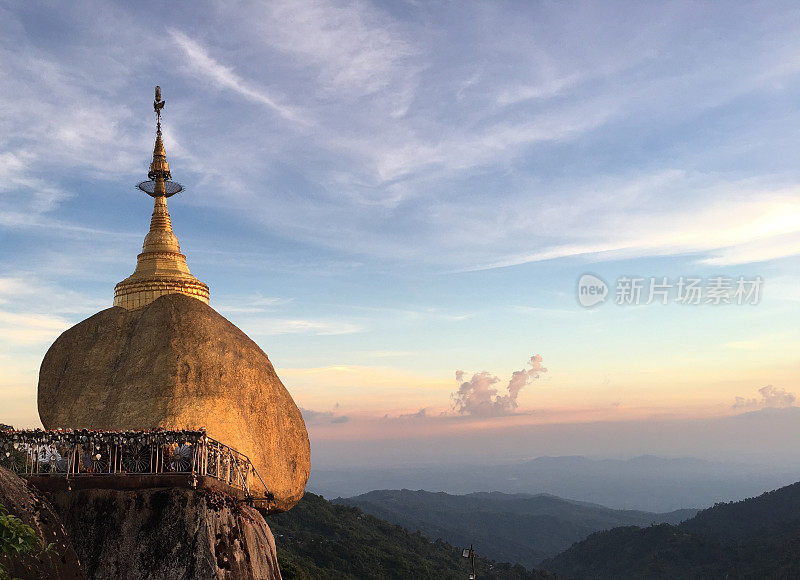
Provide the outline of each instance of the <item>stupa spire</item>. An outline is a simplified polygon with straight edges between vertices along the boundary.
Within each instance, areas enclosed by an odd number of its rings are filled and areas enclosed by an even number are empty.
[[[161,96],[161,89],[157,85],[153,104],[157,119],[157,126],[153,157],[148,174],[149,180],[139,183],[137,187],[154,198],[154,209],[151,218],[150,229],[144,240],[142,253],[137,256],[137,265],[133,274],[115,286],[114,305],[133,310],[143,307],[162,295],[178,293],[196,298],[207,304],[209,300],[208,286],[192,276],[173,230],[165,198],[179,193],[183,188],[179,183],[172,181],[161,132],[161,113],[165,103]]]

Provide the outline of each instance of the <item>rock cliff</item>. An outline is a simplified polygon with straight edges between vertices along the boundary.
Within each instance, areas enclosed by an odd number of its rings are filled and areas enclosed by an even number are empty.
[[[52,507],[37,490],[15,474],[0,467],[0,502],[10,514],[15,516],[34,529],[38,537],[48,544],[54,544],[53,549],[48,553],[36,551],[11,557],[0,556],[0,562],[12,578],[60,580],[82,580],[84,576],[75,551],[61,521]]]
[[[256,510],[217,492],[205,492],[174,488],[121,491],[97,489],[51,492],[48,497],[61,517],[78,553],[88,578],[95,580],[213,580],[281,580],[273,535],[261,514]]]

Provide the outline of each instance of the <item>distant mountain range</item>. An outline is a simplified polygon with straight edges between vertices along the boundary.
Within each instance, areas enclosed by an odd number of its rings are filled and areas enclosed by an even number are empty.
[[[426,522],[431,526],[449,526],[452,518],[464,525],[451,531],[470,538],[468,542],[454,541],[462,547],[472,542],[479,556],[478,578],[504,580],[568,578],[575,580],[599,579],[800,578],[800,482],[744,501],[717,504],[680,523],[645,524],[654,514],[610,510],[605,507],[543,495],[533,496],[480,493],[459,497],[427,492],[379,491],[353,499],[373,507],[378,505],[388,513]],[[459,548],[364,513],[359,507],[335,504],[308,492],[292,511],[268,517],[268,522],[275,535],[281,569],[285,579],[417,578],[453,579],[466,577],[467,567]],[[540,527],[548,525],[547,518],[561,519],[563,525],[549,528],[556,533],[581,526],[610,525],[614,520],[641,521],[646,526],[627,525],[593,533],[552,558],[545,559],[536,570],[490,560],[486,556],[499,547],[491,543],[496,529],[512,551],[524,547],[523,536],[539,532],[526,526],[535,520]],[[676,522],[687,513],[660,514]]]
[[[547,569],[573,579],[678,578],[800,578],[800,482],[756,497],[738,502],[717,505],[676,526],[664,524],[644,528],[624,527],[594,534],[541,565]]]
[[[616,510],[590,503],[566,500],[552,495],[506,494],[497,492],[457,495],[403,489],[374,491],[354,497],[332,500],[336,503],[359,507],[366,513],[435,539],[440,538],[452,544],[463,546],[474,544],[482,556],[497,560],[522,564],[527,567],[535,567],[544,559],[555,555],[594,532],[629,525],[645,526],[663,522],[676,524],[694,515],[698,510],[680,510],[667,513],[656,513],[628,510]]]
[[[349,497],[377,489],[423,489],[464,495],[476,491],[498,491],[506,493],[544,493],[587,501],[618,509],[635,509],[653,512],[663,512],[690,507],[706,507],[718,502],[752,496],[797,481],[797,471],[789,468],[779,470],[741,463],[708,461],[694,458],[667,458],[644,456],[626,460],[608,459],[597,460],[580,456],[542,457],[530,461],[503,465],[438,465],[425,467],[313,469],[309,489],[329,497]]]
[[[280,568],[284,580],[328,580],[368,578],[462,580],[468,577],[469,562],[462,557],[461,549],[469,543],[457,548],[441,540],[436,541],[366,514],[360,508],[334,504],[317,495],[306,493],[299,503],[289,512],[268,516],[267,521],[275,537]],[[539,580],[554,578],[550,574],[526,569],[522,566],[494,562],[479,552],[477,575],[481,580]]]

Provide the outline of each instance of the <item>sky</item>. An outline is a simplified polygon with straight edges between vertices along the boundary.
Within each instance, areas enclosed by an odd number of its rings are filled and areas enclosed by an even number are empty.
[[[152,200],[133,186],[145,178],[154,140],[153,86],[162,86],[164,142],[173,177],[187,188],[169,201],[173,225],[193,274],[211,287],[211,305],[262,346],[306,417],[316,463],[342,463],[367,441],[376,450],[419,447],[435,440],[438,449],[488,430],[499,438],[527,426],[531,445],[516,445],[513,456],[534,455],[571,426],[660,425],[794,406],[800,389],[800,40],[800,7],[793,3],[635,2],[346,2],[295,0],[257,3],[0,2],[0,423],[37,426],[36,389],[39,365],[50,344],[63,330],[112,304],[114,284],[131,274],[149,222]],[[559,453],[607,455],[647,452],[647,437],[618,437],[602,450],[590,434],[557,446]],[[605,294],[594,306],[582,304],[578,281],[589,280]],[[692,279],[701,293],[695,304],[684,290]],[[481,457],[503,454],[486,446]]]

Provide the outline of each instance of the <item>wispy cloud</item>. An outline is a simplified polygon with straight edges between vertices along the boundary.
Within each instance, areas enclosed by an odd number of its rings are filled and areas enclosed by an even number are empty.
[[[231,69],[212,58],[204,47],[181,32],[175,29],[168,29],[169,34],[188,59],[188,64],[192,71],[204,77],[219,87],[231,90],[250,101],[264,105],[288,120],[299,123],[306,124],[299,114],[294,108],[281,104],[265,90],[254,88]]]
[[[765,235],[750,242],[714,250],[710,256],[700,259],[699,263],[710,266],[725,266],[761,262],[784,258],[789,256],[800,255],[800,231],[779,235]]]
[[[8,345],[44,344],[53,340],[71,325],[68,321],[58,317],[44,314],[23,314],[0,310],[0,333],[3,337],[2,342]]]
[[[302,65],[315,67],[319,72],[319,82],[323,90],[334,91],[349,98],[383,92],[384,97],[392,95],[395,116],[403,115],[408,105],[420,64],[413,62],[419,51],[403,37],[396,22],[369,3],[363,2],[340,3],[323,0],[274,2],[263,6],[270,19],[263,21],[262,36],[263,41],[298,60]]]
[[[499,93],[496,98],[498,105],[504,106],[535,99],[544,99],[553,97],[561,93],[578,81],[579,76],[576,74],[571,74],[564,77],[549,79],[539,84],[534,85],[518,86],[510,89],[506,89]]]
[[[359,333],[365,331],[364,327],[354,323],[326,320],[297,319],[283,318],[260,318],[248,322],[247,326],[252,329],[253,334],[260,335],[299,334],[310,334],[322,336],[328,336]]]
[[[354,392],[380,385],[382,396],[403,401],[393,412],[433,414],[431,392],[445,404],[453,386],[447,377],[454,326],[477,328],[493,314],[510,326],[537,318],[543,332],[560,333],[556,310],[525,310],[526,301],[545,307],[541,289],[572,285],[565,270],[578,262],[688,255],[675,262],[704,270],[762,261],[767,303],[747,317],[792,305],[772,298],[799,299],[786,261],[799,252],[796,111],[782,104],[796,101],[800,14],[784,7],[630,4],[622,20],[614,3],[584,5],[473,3],[281,1],[238,5],[165,3],[158,13],[172,28],[154,27],[145,13],[122,3],[5,7],[0,43],[0,222],[4,246],[2,275],[47,288],[47,293],[30,293],[15,282],[0,290],[3,311],[28,318],[4,319],[5,329],[33,328],[21,341],[36,341],[85,314],[109,306],[113,283],[130,273],[150,211],[130,186],[146,174],[153,138],[152,85],[161,83],[168,101],[164,126],[172,172],[189,193],[176,199],[173,217],[193,269],[216,289],[219,306],[254,336],[286,335],[275,355],[295,366],[337,364],[325,371],[294,376],[311,409],[330,409],[326,387]],[[560,264],[451,276],[451,272],[561,259]],[[396,362],[396,369],[356,367],[370,351],[418,352],[413,357],[375,353],[371,362]],[[762,352],[786,358],[797,338],[790,334],[782,347],[762,346]],[[319,335],[334,337],[313,354],[296,346]],[[44,344],[26,342],[27,364],[35,370]],[[772,329],[724,338],[742,348]],[[733,356],[718,337],[709,338],[716,357]],[[463,333],[466,350],[494,337]],[[492,361],[511,342],[510,333],[498,339]],[[418,364],[439,373],[420,377],[408,368]],[[239,296],[245,286],[264,289],[265,295]],[[575,312],[576,333],[585,317],[603,315]],[[741,308],[718,316],[746,316]]]
[[[47,313],[73,319],[77,316],[93,313],[104,308],[110,307],[109,300],[96,299],[88,296],[83,293],[57,283],[46,277],[28,273],[18,272],[16,276],[0,276],[0,305],[14,305],[18,313],[28,312],[33,315],[37,313]]]
[[[429,416],[427,408],[422,408],[417,411],[410,413],[403,413],[398,416],[398,419],[427,419]]]
[[[413,356],[419,354],[412,351],[396,351],[388,350],[386,351],[370,351],[366,353],[366,355],[375,358],[383,358],[406,357]]]
[[[583,256],[595,259],[615,259],[659,255],[670,255],[720,251],[698,261],[703,264],[716,266],[746,263],[790,256],[800,253],[800,245],[796,242],[800,234],[800,203],[795,190],[753,191],[742,192],[741,185],[737,193],[722,194],[718,189],[726,189],[725,185],[716,185],[717,191],[709,192],[713,200],[698,207],[688,206],[674,209],[662,208],[648,212],[641,208],[627,211],[625,207],[617,207],[615,211],[596,213],[594,223],[589,223],[577,234],[583,239],[574,243],[546,246],[534,252],[510,256],[496,262],[468,269],[491,269],[574,256]],[[715,228],[709,229],[708,225],[713,223]],[[737,186],[730,184],[730,190]]]
[[[70,298],[75,299],[77,303],[85,303],[78,294],[67,291],[63,293],[57,288],[43,281],[38,282],[29,278],[15,277],[0,277],[0,346],[7,352],[18,352],[28,347],[45,347],[74,323],[71,315],[75,310],[67,305]]]
[[[452,127],[448,137],[433,137],[409,139],[397,149],[384,148],[376,159],[376,172],[382,181],[389,182],[423,172],[449,176],[455,173],[489,165],[500,159],[506,160],[523,156],[529,146],[539,143],[553,143],[573,138],[602,125],[612,113],[609,109],[580,106],[576,108],[569,107],[562,110],[551,110],[522,122],[498,122],[480,130],[460,130]]]
[[[265,297],[259,294],[254,295],[233,297],[234,296],[222,296],[220,300],[215,300],[215,309],[224,313],[258,313],[273,310],[279,307],[284,306],[292,302],[292,299],[276,297]]]

